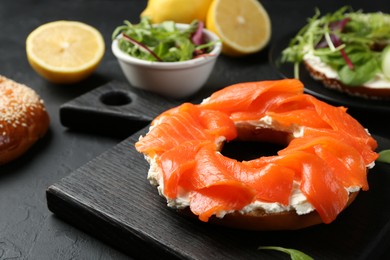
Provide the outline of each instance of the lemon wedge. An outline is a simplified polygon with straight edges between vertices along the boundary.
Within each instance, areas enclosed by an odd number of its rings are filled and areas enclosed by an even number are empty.
[[[55,21],[41,25],[29,34],[26,41],[26,51],[28,60],[33,69],[44,78],[51,82],[61,84],[69,84],[78,82],[89,76],[98,66],[104,54],[105,48],[104,39],[98,30],[91,26],[77,21]]]
[[[271,35],[271,22],[268,14],[262,5],[256,0],[213,0],[209,8],[206,21],[206,28],[215,33],[221,38],[223,46],[222,53],[231,56],[241,56],[257,52],[264,48],[269,42]]]

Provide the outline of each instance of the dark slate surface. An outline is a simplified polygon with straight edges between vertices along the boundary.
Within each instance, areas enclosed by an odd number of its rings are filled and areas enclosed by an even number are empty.
[[[388,165],[379,165],[370,177],[371,188],[369,192],[359,195],[358,199],[339,220],[330,226],[324,226],[296,233],[285,232],[247,233],[206,226],[178,216],[167,208],[151,186],[145,181],[144,176],[132,176],[134,169],[143,170],[148,166],[128,147],[136,136],[121,141],[135,132],[141,125],[131,125],[126,134],[126,129],[121,129],[119,135],[103,130],[89,129],[73,121],[63,122],[60,117],[60,110],[80,96],[99,89],[107,83],[117,82],[127,84],[116,60],[109,49],[112,30],[126,19],[137,23],[139,14],[146,5],[146,1],[136,0],[87,0],[69,1],[1,0],[0,5],[0,74],[26,84],[36,90],[45,101],[51,120],[49,133],[27,153],[16,161],[0,168],[0,259],[125,259],[157,254],[196,259],[203,257],[213,258],[247,256],[251,258],[288,258],[277,252],[257,252],[256,246],[265,243],[307,250],[320,259],[330,255],[333,259],[359,258],[364,259],[377,258],[389,244],[389,224]],[[43,23],[62,19],[82,21],[94,26],[103,33],[107,49],[101,64],[93,75],[81,83],[69,86],[50,84],[34,73],[27,62],[25,51],[25,39],[32,30]],[[270,47],[288,33],[296,31],[312,13],[316,6],[327,12],[348,3],[356,9],[362,8],[366,11],[390,11],[389,1],[345,1],[263,0],[263,4],[271,16],[273,31]],[[269,47],[259,53],[243,58],[230,58],[221,56],[214,71],[204,89],[194,97],[195,103],[215,90],[237,82],[258,80],[275,79],[280,76],[269,64],[268,55]],[[350,111],[381,140],[381,148],[388,148],[389,128],[387,121],[388,115],[369,111]],[[136,215],[137,212],[146,212],[151,205],[155,209],[155,213],[164,215],[163,221],[154,215]],[[137,197],[127,203],[124,197],[145,191],[143,197]],[[92,170],[102,178],[85,181]],[[121,182],[115,188],[105,182],[110,178]],[[131,213],[132,219],[120,213],[119,205]],[[141,228],[136,226],[148,220],[154,225]],[[75,200],[66,199],[65,191],[73,192]],[[343,237],[335,236],[335,229],[344,230]],[[141,199],[150,201],[150,205],[135,204]],[[48,208],[48,202],[52,210],[63,214],[53,214]],[[388,251],[382,258],[387,260],[390,255]],[[103,175],[107,168],[111,169],[110,174]],[[334,242],[347,240],[346,244]],[[89,210],[82,210],[87,204]],[[166,106],[166,102],[156,106]],[[382,120],[374,120],[375,115]],[[129,175],[123,175],[126,169]],[[228,243],[222,243],[221,237]],[[120,111],[118,107],[112,110]],[[328,253],[323,253],[326,247]]]

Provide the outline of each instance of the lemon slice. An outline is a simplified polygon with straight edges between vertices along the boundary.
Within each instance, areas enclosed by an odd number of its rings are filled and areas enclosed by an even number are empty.
[[[241,56],[257,52],[264,48],[269,42],[271,35],[271,22],[268,14],[261,4],[256,0],[214,0],[210,6],[207,16],[206,25],[207,28],[215,33],[221,38],[223,46],[222,53],[231,56]]]
[[[98,66],[103,56],[105,49],[104,39],[98,30],[86,24],[75,21],[56,21],[41,25],[29,34],[26,41],[26,50],[29,63],[36,72],[48,80],[54,83],[65,84],[69,84],[78,82],[89,76]]]

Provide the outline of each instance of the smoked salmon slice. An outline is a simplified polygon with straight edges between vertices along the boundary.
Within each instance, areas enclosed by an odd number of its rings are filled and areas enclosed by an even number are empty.
[[[229,169],[224,168],[216,156],[215,151],[207,148],[205,147],[198,152],[195,158],[196,164],[192,173],[186,178],[190,178],[193,187],[191,195],[191,210],[195,213],[199,215],[199,219],[207,222],[210,216],[221,211],[238,210],[252,202],[255,196],[255,191],[247,186],[233,175]]]
[[[237,136],[237,130],[235,126],[233,121],[231,120],[227,114],[214,110],[202,109],[200,115],[199,120],[206,130],[208,134],[215,136],[223,136],[229,141],[235,139]]]
[[[336,139],[340,141],[348,144],[354,147],[361,155],[367,167],[368,166],[377,159],[379,155],[373,150],[372,145],[366,142],[366,138],[362,138],[357,136],[355,136],[348,134],[342,134],[332,129],[323,129],[306,127],[304,131],[304,137],[315,137],[328,136]]]
[[[322,159],[315,154],[307,151],[293,151],[279,156],[262,157],[262,158],[244,162],[247,165],[254,167],[260,167],[272,163],[291,169],[295,174],[294,180],[299,181],[301,190],[311,204],[312,204],[319,214],[324,223],[331,223],[345,207],[348,201],[348,192],[344,187],[342,182],[337,178],[335,178],[336,172]]]
[[[299,160],[301,163],[301,171],[302,175],[300,188],[303,194],[307,197],[308,201],[312,204],[321,217],[324,223],[329,223],[333,221],[342,210],[346,207],[349,197],[348,192],[337,178],[334,178],[335,172],[328,166],[326,162],[317,156],[310,153],[301,152],[299,155]]]
[[[227,115],[218,111],[208,110],[202,110],[197,106],[189,103],[185,103],[177,108],[170,110],[159,116],[155,122],[159,122],[158,127],[153,127],[153,124],[148,134],[139,140],[136,144],[136,149],[140,152],[150,155],[161,154],[170,149],[179,145],[184,142],[203,140],[213,140],[216,142],[220,142],[223,135],[227,141],[236,138],[237,132],[233,122],[229,119]]]
[[[178,193],[178,187],[181,186],[187,189],[192,189],[193,187],[186,173],[193,170],[196,164],[195,158],[197,153],[201,147],[205,146],[209,146],[213,149],[216,150],[215,144],[208,141],[193,140],[193,141],[184,142],[181,144],[163,153],[159,158],[157,162],[162,170],[162,174],[164,182],[164,194],[169,198],[176,198]]]
[[[366,172],[367,174],[366,166],[359,152],[354,148],[344,143],[337,139],[327,136],[322,137],[305,137],[292,140],[286,148],[278,152],[279,155],[283,155],[298,151],[305,151],[315,155],[324,160],[335,173],[334,178],[338,179],[343,183],[345,187],[358,187],[368,191],[368,186]]]
[[[268,202],[277,202],[287,206],[289,203],[289,198],[291,194],[294,175],[293,171],[287,168],[279,166],[275,164],[270,164],[263,168],[255,168],[249,167],[238,161],[225,157],[211,149],[204,149],[206,146],[197,153],[195,167],[192,173],[188,173],[193,192],[191,201],[192,209],[199,213],[202,219],[207,221],[212,212],[235,210],[240,210],[245,206],[256,200]],[[211,203],[212,197],[216,199]]]
[[[214,186],[211,188],[206,188],[199,190],[191,191],[189,196],[190,202],[190,208],[193,213],[198,216],[201,221],[207,222],[212,215],[222,215],[232,210],[239,210],[249,203],[253,199],[253,194],[243,187],[241,190],[239,186],[233,186],[231,190],[229,188],[229,192],[226,192],[226,189],[231,187],[225,186]]]
[[[368,134],[365,128],[355,119],[351,116],[345,112],[345,108],[341,107],[334,107],[311,96],[309,98],[313,104],[319,116],[320,117],[331,126],[331,128],[340,133],[346,135],[352,136],[360,139],[374,150],[377,148],[377,142],[372,136]]]
[[[214,93],[199,106],[209,109],[213,109],[224,112],[230,115],[233,120],[240,117],[248,119],[253,117],[253,115],[258,118],[266,112],[267,108],[278,102],[280,102],[286,97],[303,93],[303,85],[300,81],[288,79],[277,81],[267,81],[243,83],[232,85]]]
[[[318,113],[314,110],[308,109],[298,109],[290,111],[278,113],[272,112],[268,112],[266,115],[270,116],[274,120],[285,127],[291,127],[296,125],[315,128],[330,128],[329,124],[325,122],[325,121],[318,117]]]
[[[261,167],[250,167],[241,162],[230,158],[225,157],[217,153],[218,160],[222,163],[224,168],[227,169],[240,181],[256,191],[255,199],[267,202],[276,202],[287,206],[289,203],[289,198],[291,194],[294,176],[294,172],[287,168],[276,164],[270,163]]]

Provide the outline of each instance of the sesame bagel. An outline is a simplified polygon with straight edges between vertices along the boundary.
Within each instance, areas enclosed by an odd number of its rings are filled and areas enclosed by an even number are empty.
[[[0,75],[0,166],[17,158],[27,151],[36,141],[46,133],[49,126],[49,117],[44,105],[43,100],[39,97],[35,91],[28,87]]]

